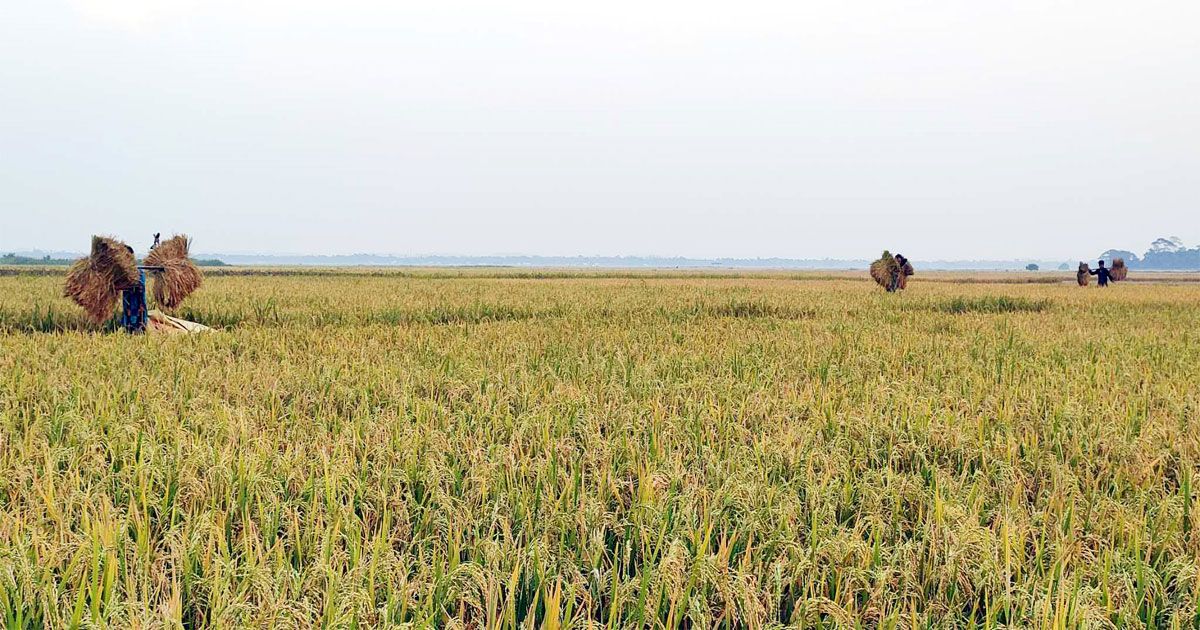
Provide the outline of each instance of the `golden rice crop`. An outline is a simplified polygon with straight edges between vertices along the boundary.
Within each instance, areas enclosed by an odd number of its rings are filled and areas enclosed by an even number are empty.
[[[207,288],[184,303],[180,316],[222,329],[214,334],[158,337],[90,333],[58,291],[61,275],[0,275],[0,615],[14,627],[585,627],[1193,627],[1200,606],[1200,540],[1195,479],[1200,460],[1200,283],[1123,283],[1119,291],[1076,291],[1067,272],[1047,284],[992,274],[993,282],[925,273],[902,300],[886,299],[860,274],[729,276],[486,271],[297,273],[285,276],[209,274]]]

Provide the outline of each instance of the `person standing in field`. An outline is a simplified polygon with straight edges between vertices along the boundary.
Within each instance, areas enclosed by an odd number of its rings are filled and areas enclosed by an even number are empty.
[[[1089,269],[1089,274],[1097,276],[1099,287],[1107,287],[1111,274],[1109,269],[1105,267],[1105,263],[1102,259],[1098,261],[1098,269],[1093,270]]]
[[[870,277],[875,283],[890,293],[905,289],[907,282],[907,278],[914,273],[912,264],[901,254],[894,255],[885,249],[880,258],[872,262],[869,266]]]
[[[121,324],[127,332],[135,334],[145,332],[148,320],[148,316],[145,293],[145,272],[138,268],[138,282],[136,286],[122,290],[122,307]],[[130,254],[134,253],[131,247],[125,246]]]
[[[891,283],[887,290],[893,292],[906,288],[907,280],[907,276],[913,275],[913,269],[911,265],[903,255],[898,253],[894,257],[896,264],[896,268],[891,277]]]
[[[902,290],[906,289],[908,277],[914,275],[914,268],[909,260],[901,255],[898,255],[898,261],[900,269],[898,284],[898,288]]]

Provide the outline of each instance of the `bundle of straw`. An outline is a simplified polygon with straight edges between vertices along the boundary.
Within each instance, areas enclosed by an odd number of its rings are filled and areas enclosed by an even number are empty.
[[[64,289],[64,296],[70,298],[82,307],[94,323],[102,323],[112,315],[121,290],[138,286],[139,276],[134,256],[125,244],[107,237],[93,236],[90,256],[77,261],[69,268]]]
[[[893,277],[902,271],[894,256],[889,251],[884,250],[880,258],[870,264],[870,274],[874,281],[882,287],[890,290]]]
[[[1112,265],[1110,272],[1110,276],[1113,281],[1121,281],[1127,278],[1128,270],[1124,261],[1123,258],[1113,258]]]
[[[1082,287],[1089,285],[1089,267],[1087,263],[1080,261],[1077,272],[1077,284]]]
[[[151,281],[151,289],[155,301],[159,307],[170,310],[179,306],[183,300],[201,285],[202,277],[200,270],[188,257],[190,242],[186,235],[177,235],[159,244],[151,251],[144,261],[147,266],[162,266],[164,271],[155,273]]]

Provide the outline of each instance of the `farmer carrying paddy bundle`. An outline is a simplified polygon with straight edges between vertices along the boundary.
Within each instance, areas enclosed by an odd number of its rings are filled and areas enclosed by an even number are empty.
[[[132,334],[145,332],[148,319],[148,311],[146,302],[145,283],[145,271],[142,267],[138,267],[138,280],[135,286],[122,290],[122,313],[120,321],[123,328],[128,332]],[[132,248],[126,245],[129,255],[133,257],[134,253]]]
[[[156,244],[143,265],[138,265],[132,248],[114,239],[99,236],[93,237],[91,255],[73,264],[67,275],[63,294],[82,306],[93,323],[99,325],[111,317],[119,297],[123,308],[119,321],[126,332],[195,332],[209,329],[205,326],[171,317],[157,310],[148,310],[146,296],[146,270],[154,273],[152,285],[156,303],[162,309],[174,309],[201,284],[200,270],[188,257],[188,238],[180,235]]]
[[[902,290],[906,288],[908,277],[914,275],[914,268],[907,258],[900,254],[896,254],[895,258],[899,268],[895,274],[894,281],[895,290]]]
[[[1111,271],[1105,267],[1105,263],[1102,259],[1098,261],[1098,268],[1094,270],[1089,269],[1088,274],[1097,276],[1098,286],[1103,287],[1107,287],[1111,277]]]
[[[892,255],[886,249],[879,259],[871,264],[869,270],[873,280],[888,292],[894,292],[906,288],[908,277],[914,274],[914,269],[910,262],[901,254]]]
[[[1090,279],[1090,268],[1086,262],[1080,261],[1077,271],[1077,284],[1082,287],[1086,287],[1089,283]]]

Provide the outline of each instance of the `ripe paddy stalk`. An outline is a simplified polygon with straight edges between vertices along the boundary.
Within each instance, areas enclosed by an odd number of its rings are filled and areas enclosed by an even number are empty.
[[[1121,285],[1107,292],[1044,284],[986,284],[922,278],[900,295],[884,295],[863,279],[809,277],[506,276],[502,272],[248,276],[214,274],[181,308],[181,316],[221,328],[218,334],[166,339],[97,333],[61,296],[54,276],[0,276],[0,613],[27,625],[360,626],[400,623],[481,626],[807,625],[931,626],[1142,625],[1189,627],[1198,611],[1194,473],[1200,460],[1197,285]]]

